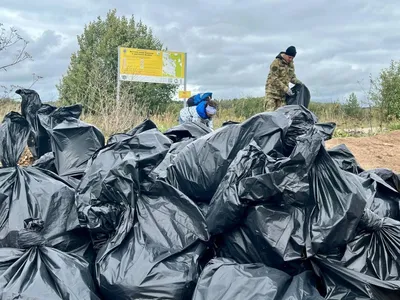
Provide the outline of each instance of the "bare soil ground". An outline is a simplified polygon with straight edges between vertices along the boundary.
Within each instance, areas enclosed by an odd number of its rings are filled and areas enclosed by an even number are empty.
[[[392,131],[392,132],[366,137],[359,137],[337,138],[327,141],[326,146],[328,149],[340,144],[345,144],[353,154],[363,169],[384,168],[390,169],[397,173],[400,173],[400,131]]]

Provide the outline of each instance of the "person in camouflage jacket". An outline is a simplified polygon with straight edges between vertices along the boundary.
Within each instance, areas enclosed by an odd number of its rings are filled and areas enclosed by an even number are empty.
[[[289,81],[293,84],[302,84],[301,81],[296,78],[294,65],[293,60],[296,55],[296,48],[293,46],[289,46],[285,52],[280,52],[273,61],[270,66],[270,72],[269,72],[265,87],[265,111],[272,111],[284,105],[285,103],[286,94],[290,96],[292,95],[292,91],[289,87]]]

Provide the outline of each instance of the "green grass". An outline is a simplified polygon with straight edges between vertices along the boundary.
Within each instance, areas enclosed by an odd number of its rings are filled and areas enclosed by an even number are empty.
[[[394,122],[388,125],[388,130],[392,131],[396,130],[400,130],[400,122]]]

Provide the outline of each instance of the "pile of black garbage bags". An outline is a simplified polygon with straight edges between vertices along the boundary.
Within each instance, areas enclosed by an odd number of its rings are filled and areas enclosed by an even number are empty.
[[[133,129],[105,138],[99,129],[80,120],[82,109],[80,105],[57,107],[42,103],[38,94],[32,90],[17,90],[22,97],[21,113],[11,112],[5,116],[0,126],[0,299],[177,299],[210,300],[287,299],[400,299],[400,181],[399,175],[387,169],[364,170],[344,144],[327,151],[323,143],[332,137],[335,127],[333,123],[318,123],[317,117],[303,105],[287,105],[274,112],[258,114],[241,123],[229,122],[213,132],[201,124],[188,123],[160,132],[151,120],[146,120]],[[19,166],[17,161],[28,146],[36,161],[32,166]]]

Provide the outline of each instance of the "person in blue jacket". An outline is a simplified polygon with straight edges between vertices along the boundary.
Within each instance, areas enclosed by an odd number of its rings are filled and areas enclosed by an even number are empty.
[[[196,122],[201,123],[205,125],[213,131],[213,122],[212,118],[216,115],[217,111],[217,103],[213,100],[208,100],[206,101],[202,101],[195,106],[191,106],[181,109],[179,119],[180,124],[187,122]]]
[[[211,92],[207,92],[205,93],[201,93],[194,95],[187,100],[187,105],[188,107],[195,106],[204,101],[207,101],[212,100],[212,94]]]

